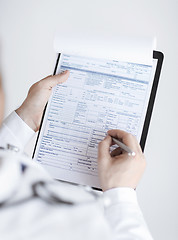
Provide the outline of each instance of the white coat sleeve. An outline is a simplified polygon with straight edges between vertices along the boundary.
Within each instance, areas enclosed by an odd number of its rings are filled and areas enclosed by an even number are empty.
[[[151,235],[145,222],[144,218],[137,201],[136,191],[130,188],[113,188],[103,193],[104,200],[105,204],[105,215],[114,234],[114,240],[149,240],[153,240],[152,236]]]
[[[28,142],[32,137],[34,135],[34,131],[21,119],[15,111],[14,110],[4,121],[0,129],[0,146],[2,147],[6,147],[8,143],[17,147],[22,150]]]

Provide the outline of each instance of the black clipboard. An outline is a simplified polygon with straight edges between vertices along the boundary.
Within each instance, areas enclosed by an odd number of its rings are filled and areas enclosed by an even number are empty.
[[[152,113],[155,100],[157,90],[160,77],[160,75],[162,67],[164,56],[164,54],[162,52],[158,51],[153,51],[153,59],[157,59],[158,60],[155,73],[152,87],[149,101],[146,114],[143,128],[141,136],[140,145],[142,149],[142,151],[144,151],[146,140],[150,123]]]
[[[140,145],[142,149],[142,151],[144,151],[146,140],[149,128],[151,117],[155,100],[157,90],[160,77],[164,56],[164,55],[162,52],[158,51],[153,51],[153,59],[157,59],[158,60],[154,77],[152,88],[149,101],[145,119],[143,128],[141,136]],[[34,157],[35,152],[38,140],[40,133],[41,128],[43,121],[46,108],[47,107],[45,107],[42,118],[36,142],[34,149],[33,156]],[[53,74],[54,76],[56,73],[60,57],[60,53],[59,53],[57,58],[55,68]]]
[[[154,104],[157,90],[161,72],[164,56],[164,55],[162,52],[158,51],[153,51],[153,59],[156,59],[157,61],[156,69],[155,71],[154,78],[152,86],[151,92],[147,109],[144,123],[140,141],[140,145],[142,149],[142,151],[144,151],[146,140],[149,128],[151,118]],[[34,158],[36,149],[40,134],[43,123],[44,118],[46,110],[47,104],[46,105],[43,114],[39,130],[37,138],[34,149],[32,158]],[[57,58],[53,75],[55,75],[57,70],[60,57],[61,54],[59,53]],[[97,190],[101,190],[101,189],[94,187],[93,188]]]

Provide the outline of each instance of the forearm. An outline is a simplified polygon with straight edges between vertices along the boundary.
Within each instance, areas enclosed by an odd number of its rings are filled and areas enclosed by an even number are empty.
[[[22,150],[28,142],[32,137],[34,135],[34,131],[15,113],[17,112],[12,112],[4,121],[1,128],[0,129],[0,146],[2,147],[6,147],[7,144],[10,144],[15,146]]]
[[[114,233],[114,239],[115,239],[122,240],[120,239],[129,240],[153,240],[153,239],[148,229],[141,211],[139,206],[137,200],[136,192],[133,189],[129,188],[116,188],[107,191],[102,195],[104,195],[105,205],[105,214],[111,228]]]

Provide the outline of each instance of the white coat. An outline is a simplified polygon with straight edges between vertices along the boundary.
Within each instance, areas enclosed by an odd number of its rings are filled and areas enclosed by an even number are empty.
[[[23,154],[23,149],[34,133],[14,111],[4,122],[0,130],[0,225],[0,239],[4,240],[8,239],[17,240],[55,240],[59,239],[64,240],[112,240],[116,239],[121,240],[151,240],[152,238],[145,222],[137,201],[136,191],[129,188],[115,188],[102,193],[97,193],[88,187],[77,186],[53,180],[42,167]],[[11,151],[6,149],[6,144],[10,144]],[[34,194],[34,185],[37,195]],[[20,151],[16,152],[17,147]]]

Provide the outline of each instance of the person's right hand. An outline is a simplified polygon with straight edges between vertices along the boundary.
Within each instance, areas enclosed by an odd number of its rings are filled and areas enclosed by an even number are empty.
[[[143,154],[140,146],[134,136],[126,132],[119,130],[109,130],[107,135],[104,140],[99,143],[98,150],[98,165],[99,177],[102,190],[104,191],[108,190],[112,188],[123,187],[127,187],[135,189],[144,171],[146,164],[145,158]],[[137,154],[134,156],[129,156],[128,153],[122,150],[118,146],[114,151],[110,152],[110,147],[114,144],[111,137],[116,138],[120,140]]]

